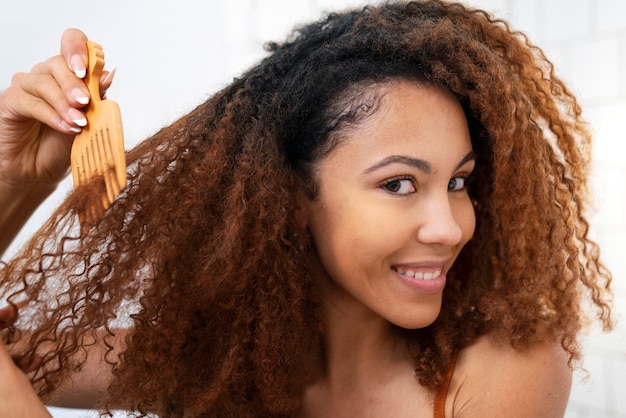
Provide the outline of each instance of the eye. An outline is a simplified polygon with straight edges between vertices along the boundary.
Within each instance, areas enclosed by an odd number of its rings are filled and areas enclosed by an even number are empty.
[[[448,190],[451,191],[457,192],[466,190],[467,182],[467,176],[459,176],[451,179],[450,180],[448,184]]]
[[[412,178],[397,178],[386,181],[382,186],[385,190],[391,193],[399,195],[408,195],[416,192],[416,188],[414,182]]]

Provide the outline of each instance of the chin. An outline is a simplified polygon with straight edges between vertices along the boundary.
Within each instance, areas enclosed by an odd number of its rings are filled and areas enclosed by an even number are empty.
[[[398,327],[409,330],[425,328],[433,324],[439,316],[440,310],[440,306],[436,309],[429,310],[421,309],[413,315],[409,315],[406,313],[402,315],[397,315],[393,318],[388,318],[389,321]]]

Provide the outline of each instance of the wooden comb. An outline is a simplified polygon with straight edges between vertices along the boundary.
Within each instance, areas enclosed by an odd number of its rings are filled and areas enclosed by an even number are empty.
[[[103,184],[99,198],[89,203],[82,215],[81,223],[85,220],[92,221],[111,205],[120,192],[126,185],[126,162],[120,109],[116,102],[100,98],[99,83],[104,65],[104,55],[101,46],[94,42],[88,41],[89,60],[85,81],[90,93],[90,101],[84,110],[88,123],[75,138],[71,150],[71,167],[73,180],[75,188],[100,180]]]

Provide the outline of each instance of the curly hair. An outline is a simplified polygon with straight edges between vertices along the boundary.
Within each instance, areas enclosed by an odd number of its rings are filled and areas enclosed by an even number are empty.
[[[598,247],[589,237],[585,210],[589,200],[587,185],[591,138],[578,103],[541,51],[523,35],[485,12],[455,3],[429,0],[387,3],[325,16],[322,20],[297,29],[285,43],[268,43],[268,56],[196,109],[129,151],[129,179],[127,189],[93,225],[79,225],[79,216],[94,190],[90,186],[74,191],[14,260],[2,265],[0,291],[13,305],[26,304],[17,323],[7,331],[8,342],[26,359],[38,352],[45,353],[36,377],[42,396],[52,392],[71,371],[81,367],[98,329],[105,332],[106,357],[114,376],[108,395],[140,414],[156,413],[165,416],[286,416],[298,409],[306,379],[302,354],[319,342],[324,329],[315,288],[309,277],[310,235],[297,222],[296,190],[304,190],[312,200],[316,198],[315,164],[336,145],[342,129],[349,129],[374,112],[363,111],[377,95],[362,92],[398,78],[445,88],[453,93],[465,111],[478,164],[469,191],[476,211],[477,229],[449,273],[440,317],[427,328],[405,331],[419,384],[434,388],[440,385],[453,353],[485,334],[522,350],[543,337],[537,330],[544,323],[568,353],[572,366],[580,359],[578,334],[587,319],[599,320],[605,329],[611,329],[611,275],[600,261]],[[116,323],[126,312],[132,327],[119,358],[111,355]]]

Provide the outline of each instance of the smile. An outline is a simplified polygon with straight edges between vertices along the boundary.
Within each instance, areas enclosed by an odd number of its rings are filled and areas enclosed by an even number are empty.
[[[443,269],[441,267],[434,269],[430,269],[430,271],[415,271],[410,269],[406,269],[399,267],[392,267],[393,270],[402,275],[407,277],[414,278],[420,280],[432,280],[436,279],[440,277]]]

